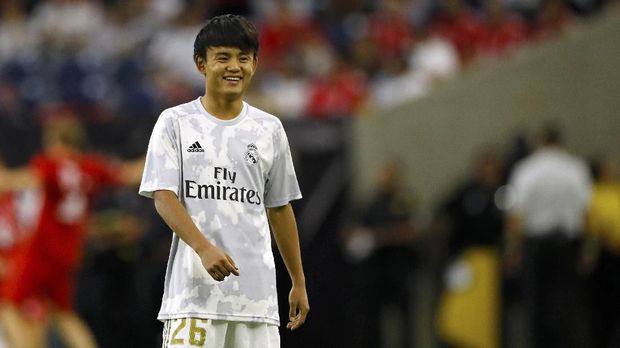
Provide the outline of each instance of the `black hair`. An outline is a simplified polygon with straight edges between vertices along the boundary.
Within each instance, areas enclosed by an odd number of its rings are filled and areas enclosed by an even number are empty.
[[[588,163],[592,179],[596,182],[600,180],[601,176],[602,169],[603,163],[601,159],[597,157],[593,157],[595,158],[590,159]]]
[[[257,31],[254,25],[245,18],[238,15],[226,14],[211,18],[200,31],[197,36],[194,43],[194,61],[199,57],[206,59],[206,52],[209,47],[216,47],[220,46],[229,47],[235,47],[247,52],[253,53],[255,58],[259,48],[259,43]]]
[[[551,123],[547,123],[541,131],[541,140],[544,145],[548,145],[557,146],[562,145],[563,141],[562,136],[562,132],[559,125]]]

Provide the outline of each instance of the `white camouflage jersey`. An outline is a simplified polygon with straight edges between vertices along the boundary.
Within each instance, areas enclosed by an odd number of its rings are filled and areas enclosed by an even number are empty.
[[[139,193],[151,199],[155,190],[169,190],[175,192],[198,228],[213,244],[230,255],[239,268],[240,276],[231,275],[221,282],[213,280],[202,265],[197,254],[174,233],[166,273],[162,305],[158,316],[160,320],[189,317],[235,321],[258,322],[279,325],[274,258],[271,247],[271,237],[265,208],[281,206],[301,197],[285,132],[279,119],[245,103],[240,114],[232,120],[220,120],[206,112],[200,101],[196,100],[165,110],[160,116],[154,127],[149,144],[144,171]]]

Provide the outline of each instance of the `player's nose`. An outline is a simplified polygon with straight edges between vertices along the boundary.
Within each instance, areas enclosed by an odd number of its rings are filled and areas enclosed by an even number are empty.
[[[229,62],[228,66],[227,64],[227,70],[232,71],[237,71],[240,69],[240,65],[238,61],[236,59],[231,59]]]

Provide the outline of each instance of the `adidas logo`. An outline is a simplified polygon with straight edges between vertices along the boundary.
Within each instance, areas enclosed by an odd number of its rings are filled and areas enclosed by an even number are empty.
[[[197,140],[196,142],[189,146],[189,147],[187,150],[187,152],[203,152],[205,151],[199,143]]]

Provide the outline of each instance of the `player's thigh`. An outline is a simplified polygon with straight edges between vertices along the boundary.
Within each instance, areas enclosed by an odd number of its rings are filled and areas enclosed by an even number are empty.
[[[12,306],[2,306],[0,313],[1,313],[0,320],[2,320],[3,332],[7,340],[11,342],[13,347],[20,348],[33,348],[44,347],[44,339],[46,335],[47,325],[48,325],[47,320],[29,319],[23,316],[20,310]],[[0,347],[4,347],[1,343]]]
[[[194,347],[207,348],[280,348],[280,339],[277,326],[260,323],[249,323],[191,318],[182,318],[178,319],[166,320],[163,333],[163,348],[190,348]]]
[[[227,335],[226,345],[223,348],[280,348],[280,338],[278,328],[277,326],[263,323],[233,322],[229,324]]]

